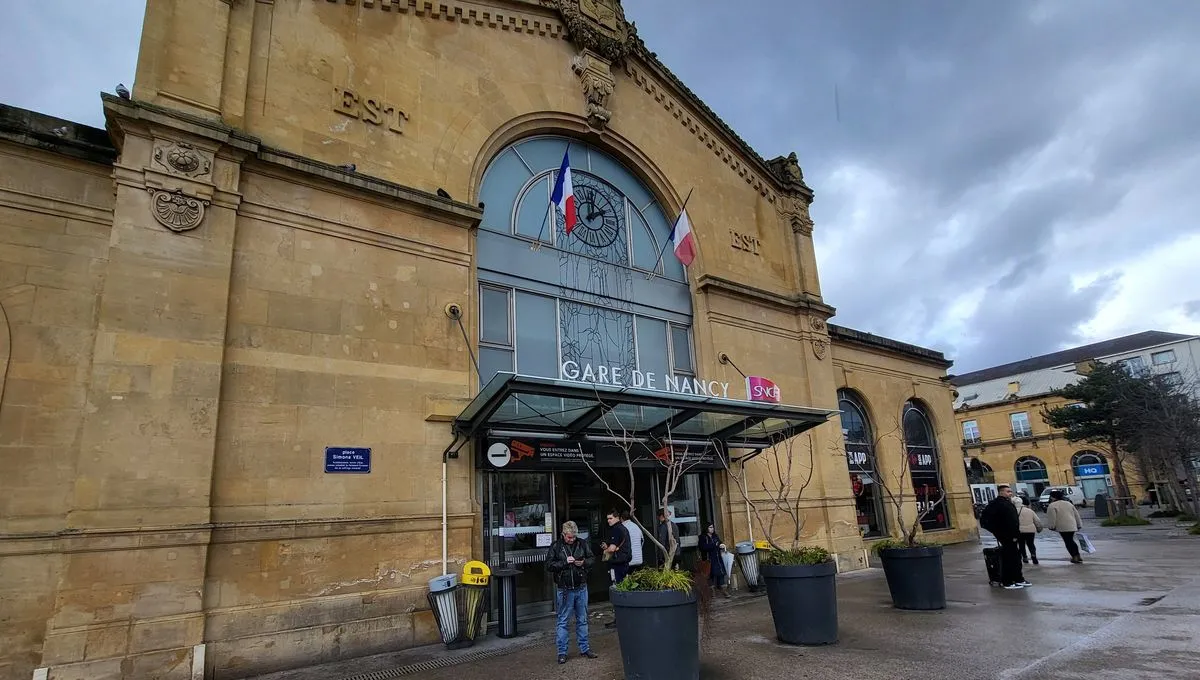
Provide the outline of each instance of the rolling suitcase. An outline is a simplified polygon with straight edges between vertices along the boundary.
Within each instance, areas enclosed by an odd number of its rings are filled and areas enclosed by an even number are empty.
[[[983,553],[990,586],[998,586],[1003,585],[1001,566],[1001,547],[997,547],[983,548]]]

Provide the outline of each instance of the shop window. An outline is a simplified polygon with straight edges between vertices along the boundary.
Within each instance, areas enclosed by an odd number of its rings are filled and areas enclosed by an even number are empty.
[[[848,468],[859,530],[864,537],[878,537],[886,534],[883,493],[879,486],[872,431],[864,409],[854,395],[846,390],[839,390],[839,407]]]
[[[911,400],[905,404],[903,418],[904,439],[910,474],[910,479],[918,508],[922,515],[920,523],[923,530],[927,531],[950,528],[950,523],[947,502],[944,496],[940,471],[940,458],[932,425],[924,407],[918,402]]]

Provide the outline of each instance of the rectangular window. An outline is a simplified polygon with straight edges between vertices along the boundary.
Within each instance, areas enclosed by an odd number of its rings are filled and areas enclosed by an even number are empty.
[[[1183,380],[1179,372],[1170,372],[1168,373],[1164,373],[1162,377],[1166,384],[1172,387],[1179,387],[1183,385]]]
[[[638,353],[638,369],[645,374],[651,373],[655,375],[655,389],[661,387],[666,376],[670,374],[670,354],[668,342],[667,323],[661,320],[643,317],[637,317],[636,322]]]
[[[516,342],[516,364],[518,372],[525,375],[553,378],[559,378],[559,351],[557,339],[558,324],[555,298],[522,292],[516,292],[516,326],[515,330]]]
[[[1176,360],[1175,354],[1173,350],[1164,350],[1166,351],[1155,352],[1151,354],[1152,364],[1156,366],[1174,363]]]
[[[1132,376],[1139,377],[1147,374],[1147,370],[1144,359],[1139,356],[1123,360],[1118,363]]]
[[[972,420],[970,421],[965,421],[962,423],[963,437],[964,443],[971,444],[978,443],[981,441],[980,432],[976,421]]]
[[[502,346],[511,348],[513,344],[511,329],[511,315],[510,298],[511,294],[510,290],[487,287],[482,287],[481,292],[481,318],[480,341],[487,344]]]
[[[677,373],[693,373],[692,355],[689,328],[670,323],[670,332],[672,363],[672,370]]]
[[[1032,436],[1032,431],[1029,419],[1028,414],[1024,412],[1010,414],[1012,434],[1014,438],[1023,438]]]

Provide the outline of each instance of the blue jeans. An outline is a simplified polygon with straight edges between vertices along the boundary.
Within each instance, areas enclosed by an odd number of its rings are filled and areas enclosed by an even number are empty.
[[[556,637],[557,651],[559,655],[567,655],[569,643],[568,620],[569,616],[573,613],[575,617],[577,643],[581,653],[589,652],[588,625],[588,595],[587,586],[572,590],[559,588],[556,592],[556,600],[557,620]]]

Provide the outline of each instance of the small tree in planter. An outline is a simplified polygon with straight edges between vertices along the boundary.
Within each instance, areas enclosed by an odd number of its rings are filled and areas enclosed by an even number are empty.
[[[789,644],[822,645],[837,642],[836,564],[828,551],[821,547],[801,545],[805,517],[800,500],[813,479],[815,470],[811,434],[803,447],[806,454],[798,462],[795,454],[797,436],[777,443],[762,453],[758,459],[761,476],[755,495],[750,493],[746,461],[740,464],[740,474],[731,475],[770,547],[762,558],[760,569],[766,587],[778,640]],[[776,532],[777,520],[783,520],[788,529],[782,536]]]
[[[938,512],[946,512],[945,502],[946,498],[940,462],[935,461],[936,484],[916,488],[909,482],[912,466],[919,463],[918,456],[925,455],[911,451],[904,439],[903,430],[898,423],[891,431],[875,438],[873,448],[878,452],[883,439],[899,436],[904,451],[900,458],[901,464],[889,474],[878,472],[875,481],[887,501],[895,519],[891,529],[891,537],[874,542],[872,549],[881,560],[894,605],[901,609],[926,610],[944,609],[946,605],[945,586],[942,564],[943,546],[918,539],[924,520]]]
[[[590,471],[612,495],[620,500],[633,520],[653,545],[663,561],[660,566],[645,566],[610,588],[610,600],[614,608],[625,676],[629,678],[651,678],[666,680],[697,680],[699,676],[699,616],[698,589],[691,573],[673,567],[680,545],[675,531],[668,531],[666,544],[658,540],[656,532],[647,530],[635,513],[635,463],[653,459],[664,478],[661,497],[656,499],[659,512],[670,518],[669,506],[678,484],[702,459],[696,452],[666,443],[655,450],[630,439],[627,431],[619,426],[619,418],[611,411],[619,427],[608,427],[615,445],[624,451],[630,487],[628,496],[619,493],[581,456]],[[664,440],[669,441],[671,437],[669,429]]]

